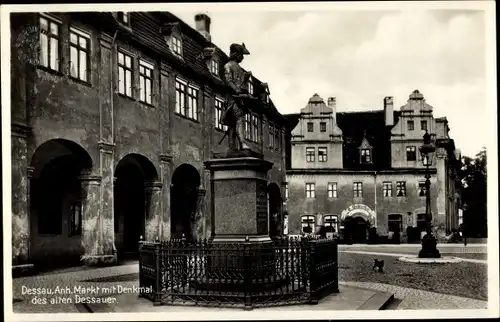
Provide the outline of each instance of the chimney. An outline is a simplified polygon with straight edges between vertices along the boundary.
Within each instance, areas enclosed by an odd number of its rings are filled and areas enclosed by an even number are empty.
[[[336,122],[336,98],[334,97],[329,97],[327,101],[328,105],[328,107],[332,109],[332,114],[335,124]]]
[[[210,28],[211,20],[209,16],[201,13],[202,14],[196,14],[195,17],[195,22],[196,30],[202,35],[209,41],[211,41]]]
[[[393,98],[392,96],[388,96],[384,98],[384,105],[385,121],[385,125],[388,126],[393,126],[394,124],[394,117],[393,102]]]

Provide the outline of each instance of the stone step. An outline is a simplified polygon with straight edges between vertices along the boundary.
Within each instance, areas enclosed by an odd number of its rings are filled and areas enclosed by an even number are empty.
[[[394,294],[392,293],[384,292],[380,292],[380,291],[376,293],[369,299],[360,307],[359,306],[358,310],[385,310],[390,303],[394,300]]]

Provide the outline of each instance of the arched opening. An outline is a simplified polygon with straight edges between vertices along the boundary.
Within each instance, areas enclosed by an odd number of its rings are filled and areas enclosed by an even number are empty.
[[[145,223],[149,207],[150,197],[146,194],[145,187],[146,183],[152,181],[156,181],[158,177],[156,169],[150,160],[144,156],[137,154],[129,154],[122,158],[118,163],[115,170],[114,197],[114,219],[115,245],[120,258],[131,258],[137,257],[140,237],[145,235]]]
[[[370,226],[369,222],[361,216],[355,215],[345,218],[344,223],[344,238],[350,243],[366,243],[367,239],[368,230]]]
[[[177,167],[172,176],[171,197],[170,201],[171,209],[171,238],[180,238],[183,236],[188,239],[193,239],[192,222],[195,215],[198,196],[198,189],[201,181],[199,173],[194,166],[187,164],[183,164]]]
[[[281,236],[283,231],[283,223],[282,212],[281,210],[283,201],[279,187],[276,183],[270,183],[268,186],[268,199],[269,221],[269,235],[272,237]]]
[[[84,251],[81,243],[83,206],[84,193],[79,176],[92,170],[92,161],[90,156],[81,146],[74,142],[62,139],[54,139],[44,143],[37,148],[33,156],[30,164],[33,170],[30,182],[30,237],[31,241],[30,254],[32,260],[39,269],[54,268],[52,267],[78,265],[80,258]]]

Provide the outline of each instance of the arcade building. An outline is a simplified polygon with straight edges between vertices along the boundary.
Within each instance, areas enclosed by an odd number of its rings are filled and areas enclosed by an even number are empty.
[[[209,17],[203,13],[195,16],[195,29],[168,12],[60,12],[56,13],[20,13],[11,15],[11,49],[12,231],[12,258],[14,268],[41,268],[51,265],[114,263],[128,256],[136,256],[140,239],[149,240],[191,237],[198,239],[213,237],[210,173],[205,168],[203,162],[227,148],[227,141],[220,142],[226,129],[220,122],[226,90],[223,80],[223,66],[229,57],[211,41]],[[269,215],[281,216],[285,182],[285,119],[273,104],[267,84],[252,76],[248,83],[248,91],[260,101],[247,115],[245,130],[246,143],[274,165],[268,173]]]
[[[337,112],[336,97],[330,97],[326,104],[318,94],[314,94],[299,114],[286,115],[292,129],[287,149],[287,174],[286,201],[288,233],[293,235],[317,233],[321,226],[328,232],[356,243],[364,243],[374,238],[402,241],[418,241],[424,232],[426,203],[425,168],[419,148],[423,143],[423,135],[427,130],[436,146],[436,152],[429,164],[432,222],[438,237],[444,237],[445,232],[459,226],[460,192],[461,186],[458,175],[460,168],[460,152],[448,134],[449,130],[447,119],[433,117],[433,107],[427,103],[419,91],[415,90],[398,112],[393,109],[393,97],[384,97],[383,109],[363,112]]]

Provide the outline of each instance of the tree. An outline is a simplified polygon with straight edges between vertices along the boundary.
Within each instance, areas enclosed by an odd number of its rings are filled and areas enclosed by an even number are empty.
[[[463,189],[462,192],[462,199],[464,207],[463,224],[465,234],[470,237],[487,237],[487,190],[486,186],[487,184],[486,149],[484,146],[481,151],[473,158],[466,156],[462,157],[461,180]]]

